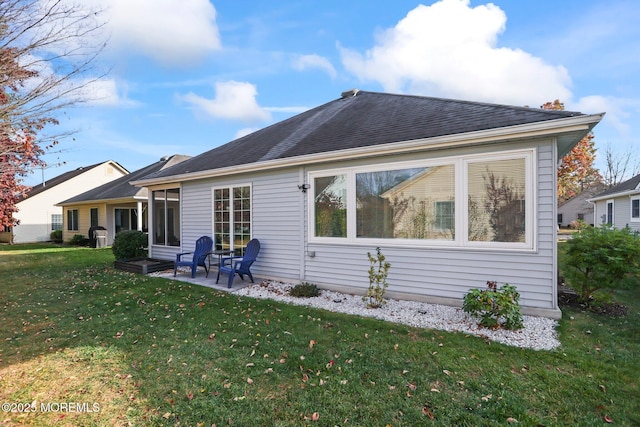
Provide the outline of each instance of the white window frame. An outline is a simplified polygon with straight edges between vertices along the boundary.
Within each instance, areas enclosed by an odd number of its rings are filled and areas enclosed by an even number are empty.
[[[490,250],[503,249],[533,251],[537,250],[537,201],[536,192],[537,180],[535,175],[537,160],[537,152],[535,148],[521,150],[503,151],[497,153],[465,155],[415,161],[403,161],[391,163],[383,163],[354,167],[326,169],[307,172],[307,181],[310,185],[307,198],[308,241],[312,243],[329,244],[358,244],[409,247],[438,247],[490,249]],[[360,173],[426,167],[445,166],[454,165],[455,193],[454,209],[455,229],[455,236],[454,240],[434,239],[356,238],[356,174]],[[470,163],[516,159],[521,158],[525,160],[525,242],[480,242],[468,240],[468,220],[467,216],[468,204],[468,175],[467,168]],[[323,237],[315,236],[315,178],[346,174],[347,192],[347,237]]]
[[[633,204],[636,200],[639,205],[639,211],[640,209],[640,196],[630,196],[630,222],[640,222],[640,214],[638,217],[634,217],[633,214]]]
[[[615,224],[615,204],[613,199],[610,199],[605,201],[605,219],[604,224],[614,226]],[[611,205],[611,218],[609,218],[609,205]]]
[[[51,231],[61,230],[62,231],[64,227],[64,215],[55,213],[56,214],[51,214]]]
[[[182,185],[176,183],[155,187],[149,189],[149,202],[148,206],[149,212],[148,226],[150,237],[150,244],[153,246],[158,247],[179,249],[183,243],[183,214],[182,210],[184,193],[183,190]],[[168,242],[168,211],[166,202],[166,198],[164,204],[165,218],[164,243],[155,243],[156,224],[155,223],[155,200],[152,194],[156,191],[160,191],[175,190],[175,189],[179,190],[179,198],[178,211],[180,218],[178,222],[180,229],[180,235],[178,237],[180,241],[180,245],[170,245]]]
[[[221,244],[221,242],[216,242],[215,227],[215,190],[221,190],[228,189],[230,196],[229,203],[230,207],[229,216],[230,238],[230,247],[225,249],[235,250],[233,237],[234,223],[233,194],[233,188],[249,187],[250,213],[250,234],[249,239],[253,239],[254,229],[254,215],[253,208],[254,210],[253,188],[251,183],[240,183],[235,184],[216,186],[211,188],[211,225],[212,235],[214,242],[214,250],[216,244]]]
[[[536,163],[536,151],[532,149],[509,152],[501,152],[488,155],[467,156],[463,161],[463,192],[462,207],[464,215],[460,215],[463,223],[460,235],[463,235],[463,246],[467,247],[490,248],[521,249],[536,250],[537,220],[537,199],[535,198],[536,190],[536,177],[534,173]],[[525,164],[525,242],[495,242],[473,241],[468,241],[468,217],[466,213],[468,212],[468,165],[472,163],[519,159],[524,158]],[[554,222],[553,226],[557,226]]]

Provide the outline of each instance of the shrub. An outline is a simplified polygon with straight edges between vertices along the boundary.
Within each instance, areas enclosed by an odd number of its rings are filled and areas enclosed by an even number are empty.
[[[69,245],[76,246],[87,246],[89,242],[89,239],[85,238],[84,236],[79,234],[75,234],[68,242]]]
[[[140,231],[126,231],[116,234],[112,247],[112,250],[116,259],[129,259],[147,257],[147,250],[148,240],[146,234]]]
[[[391,264],[387,262],[379,247],[377,247],[375,257],[368,252],[367,255],[371,265],[368,271],[370,284],[368,290],[367,295],[363,297],[363,301],[367,302],[367,307],[372,308],[378,308],[383,306],[387,302],[384,298],[385,293],[388,286],[387,279],[388,274]]]
[[[586,224],[584,220],[573,220],[569,225],[570,228],[576,230],[581,230],[585,228],[587,224]]]
[[[519,301],[519,294],[514,286],[505,283],[500,289],[497,289],[497,283],[493,281],[487,281],[487,290],[472,289],[465,295],[463,303],[463,310],[475,317],[480,317],[480,325],[491,328],[503,327],[511,330],[523,328],[523,319],[520,308]]]
[[[57,243],[62,243],[63,241],[63,234],[62,230],[55,230],[50,233],[50,238],[52,242]]]
[[[293,286],[289,292],[290,295],[294,297],[303,297],[307,298],[312,297],[316,297],[320,295],[320,292],[316,285],[306,282],[301,282],[303,283]]]
[[[569,285],[579,293],[582,301],[587,302],[595,297],[602,300],[605,293],[610,293],[621,286],[627,276],[640,272],[640,240],[634,232],[627,227],[623,229],[616,229],[610,226],[587,227],[574,234],[572,239],[568,239],[565,260],[564,274]]]

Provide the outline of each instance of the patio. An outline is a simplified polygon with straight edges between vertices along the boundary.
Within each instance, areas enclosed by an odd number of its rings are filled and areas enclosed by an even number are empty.
[[[151,276],[159,277],[191,283],[199,285],[220,291],[228,292],[232,293],[252,285],[251,281],[246,276],[244,281],[237,276],[233,282],[233,286],[230,290],[227,286],[227,276],[223,275],[220,279],[220,283],[216,284],[217,269],[212,267],[207,278],[204,269],[198,269],[195,279],[191,277],[191,272],[190,268],[183,267],[179,267],[175,278],[173,275],[173,269],[160,271],[148,274]],[[254,276],[255,283],[260,283],[262,279]]]

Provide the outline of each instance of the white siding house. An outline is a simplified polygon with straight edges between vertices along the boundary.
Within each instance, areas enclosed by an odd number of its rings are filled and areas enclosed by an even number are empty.
[[[585,224],[591,225],[595,225],[594,218],[594,205],[590,200],[596,195],[604,190],[604,185],[600,184],[594,184],[591,188],[587,188],[577,195],[566,201],[558,206],[557,222],[559,227],[570,227],[574,221],[584,221]]]
[[[249,237],[261,240],[261,251],[251,271],[259,277],[296,282],[307,281],[324,288],[364,295],[369,285],[367,253],[380,247],[390,264],[388,296],[459,306],[469,288],[484,288],[488,280],[517,286],[524,313],[560,317],[557,301],[556,230],[556,166],[560,158],[601,120],[601,116],[432,98],[352,91],[333,101],[212,150],[133,183],[150,189],[151,223],[168,230],[167,219],[179,217],[180,245],[173,245],[166,239],[150,240],[150,256],[174,260],[175,253],[191,250],[198,236],[211,235],[218,244],[241,252]],[[173,191],[175,203],[171,205],[164,196],[169,188]]]
[[[67,172],[34,187],[17,204],[18,211],[14,214],[14,218],[20,221],[19,225],[0,233],[0,242],[27,243],[49,241],[51,232],[56,229],[63,229],[63,208],[55,205],[61,201],[126,175],[128,171],[116,162],[110,160],[104,162],[80,168]],[[85,221],[74,225],[74,231],[82,234],[83,229],[89,227],[88,216]]]
[[[64,223],[63,232],[63,238],[66,242],[76,233],[90,238],[89,228],[93,226],[103,227],[106,231],[106,246],[112,245],[116,234],[122,231],[135,230],[148,232],[148,211],[147,207],[148,195],[147,189],[132,186],[129,182],[176,164],[189,158],[189,156],[179,155],[163,157],[158,161],[117,179],[65,200],[59,201],[58,206],[62,206]],[[77,230],[70,230],[69,221],[73,216],[68,212],[76,212],[80,224]]]
[[[640,174],[632,178],[613,187],[593,197],[589,201],[595,205],[593,222],[597,226],[606,225],[611,225],[618,229],[628,227],[636,231],[640,232]]]

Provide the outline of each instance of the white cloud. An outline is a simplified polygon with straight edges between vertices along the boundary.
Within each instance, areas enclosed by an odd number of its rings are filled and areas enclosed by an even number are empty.
[[[624,139],[630,136],[630,125],[624,121],[631,116],[627,111],[628,107],[633,107],[633,101],[612,97],[607,97],[595,95],[593,96],[587,96],[580,99],[575,103],[570,106],[566,109],[579,111],[585,113],[598,113],[607,112],[602,123],[608,125],[615,129]],[[636,110],[639,104],[636,100],[635,104]]]
[[[221,48],[220,36],[216,21],[216,10],[210,0],[84,0],[90,5],[102,7],[106,16],[106,24],[111,31],[111,38],[107,48],[130,54],[143,54],[164,65],[174,66],[187,65],[200,61],[208,54]]]
[[[328,59],[324,57],[315,54],[309,55],[303,55],[298,57],[293,60],[292,64],[293,68],[299,71],[303,71],[309,69],[319,69],[327,73],[334,79],[337,75],[336,70]]]
[[[570,99],[570,78],[565,67],[547,64],[541,59],[521,50],[497,46],[498,36],[504,31],[506,24],[506,15],[500,8],[491,3],[470,8],[470,0],[442,0],[429,6],[420,5],[411,11],[394,27],[380,33],[374,46],[363,54],[338,45],[345,68],[363,81],[372,81],[380,83],[385,91],[468,99],[512,104],[537,106],[553,99]]]
[[[214,99],[208,99],[195,94],[191,92],[179,98],[196,108],[196,110],[202,112],[208,116],[215,118],[247,122],[266,121],[271,119],[270,113],[263,108],[259,106],[256,100],[257,90],[253,84],[246,82],[229,81],[227,82],[219,82],[215,84],[216,95]]]
[[[250,134],[260,129],[258,128],[242,128],[237,131],[234,137],[234,139],[237,139]]]
[[[118,85],[114,79],[104,79],[88,80],[84,81],[80,90],[80,97],[89,105],[113,107],[129,107],[136,106],[140,104],[127,98],[126,93],[118,89]]]

